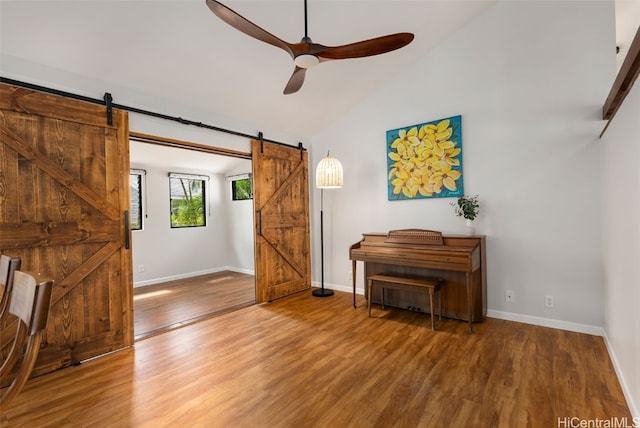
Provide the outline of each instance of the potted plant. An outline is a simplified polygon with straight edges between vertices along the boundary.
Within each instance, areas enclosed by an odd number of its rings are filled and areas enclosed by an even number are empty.
[[[457,201],[451,202],[451,206],[453,206],[457,216],[463,217],[466,221],[467,230],[467,234],[472,235],[475,233],[473,222],[477,216],[479,212],[479,208],[478,195],[470,196],[468,197],[463,195],[463,196],[458,197]]]

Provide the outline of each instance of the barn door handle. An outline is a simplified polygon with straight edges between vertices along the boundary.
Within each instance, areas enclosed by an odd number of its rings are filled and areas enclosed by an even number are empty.
[[[124,214],[125,235],[125,249],[130,249],[130,228],[129,215],[129,211],[125,209]]]
[[[258,235],[261,236],[262,236],[262,211],[260,210],[259,209],[257,213],[258,215]]]

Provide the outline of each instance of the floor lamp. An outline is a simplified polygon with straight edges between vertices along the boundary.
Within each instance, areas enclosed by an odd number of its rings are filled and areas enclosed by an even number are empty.
[[[321,256],[321,289],[316,289],[312,292],[313,296],[320,297],[327,297],[334,294],[333,290],[324,288],[324,253],[323,230],[323,193],[324,189],[330,189],[341,188],[343,185],[343,170],[341,164],[337,159],[330,156],[328,152],[326,157],[319,162],[316,169],[316,187],[321,190],[320,230]]]

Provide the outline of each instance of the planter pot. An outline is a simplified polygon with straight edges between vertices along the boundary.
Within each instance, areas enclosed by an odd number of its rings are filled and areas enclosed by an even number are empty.
[[[473,220],[467,219],[465,220],[466,230],[466,235],[475,235],[475,226],[473,222]]]

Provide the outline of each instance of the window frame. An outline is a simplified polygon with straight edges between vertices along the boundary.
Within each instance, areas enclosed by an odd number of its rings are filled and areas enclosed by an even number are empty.
[[[209,211],[206,206],[207,202],[206,192],[208,187],[209,176],[203,175],[184,173],[177,173],[171,172],[168,174],[169,178],[169,217],[171,229],[178,229],[198,227],[207,227],[207,216]],[[174,200],[174,196],[172,182],[172,180],[180,180],[201,181],[201,187],[200,193],[201,197],[201,203],[198,208],[202,210],[202,215],[196,214],[198,218],[202,217],[202,224],[180,224],[174,221]],[[182,182],[180,183],[183,189],[185,189]],[[191,190],[191,184],[187,187]]]
[[[130,181],[129,185],[130,189],[130,204],[129,209],[130,213],[129,218],[130,223],[129,226],[132,231],[139,231],[144,230],[146,211],[146,170],[142,169],[130,168]],[[131,179],[132,180],[133,176],[138,177],[138,208],[139,227],[134,226],[133,222],[136,217],[133,203],[133,196],[134,198]]]
[[[231,200],[234,201],[252,200],[254,195],[253,188],[253,183],[252,174],[244,174],[228,177],[227,178],[231,183]],[[237,197],[237,191],[236,187],[237,183],[247,181],[250,183],[250,193],[249,197],[241,198]]]

